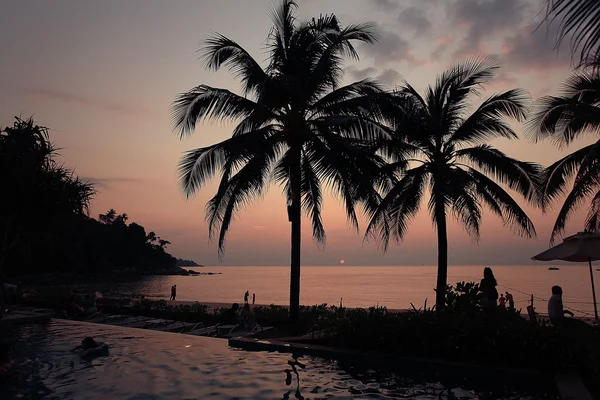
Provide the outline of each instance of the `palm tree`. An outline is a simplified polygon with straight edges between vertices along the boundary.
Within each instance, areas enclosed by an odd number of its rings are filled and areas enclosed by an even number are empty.
[[[600,2],[597,0],[547,0],[546,15],[545,21],[553,22],[558,21],[558,33],[556,39],[557,49],[566,38],[570,37],[571,47],[571,53],[573,57],[579,52],[579,60],[580,66],[593,65],[600,68]]]
[[[421,96],[410,84],[404,83],[395,93],[396,109],[386,111],[393,130],[390,139],[382,141],[380,151],[390,162],[386,170],[396,178],[378,201],[367,203],[367,214],[370,220],[365,237],[380,239],[385,251],[391,238],[401,242],[407,231],[409,222],[417,213],[423,200],[428,197],[428,208],[437,231],[438,247],[438,267],[436,305],[438,311],[444,307],[447,276],[447,217],[450,212],[459,220],[471,236],[478,240],[483,206],[486,206],[519,234],[531,237],[536,234],[533,223],[515,200],[497,182],[506,186],[530,200],[535,194],[534,178],[539,169],[536,164],[519,161],[509,157],[486,142],[497,138],[516,139],[517,135],[502,117],[507,117],[520,121],[525,117],[528,94],[521,89],[513,89],[487,98],[469,115],[469,100],[478,93],[478,88],[492,78],[498,66],[490,59],[475,59],[455,66],[439,76],[434,86],[427,89],[425,96]]]
[[[569,145],[573,140],[592,133],[597,138],[600,131],[600,76],[595,69],[583,69],[571,76],[565,83],[560,96],[546,96],[539,99],[529,122],[529,132],[533,134],[534,140],[549,139],[561,147]],[[570,190],[557,217],[551,236],[551,243],[564,231],[568,218],[584,200],[591,197],[591,206],[587,216],[585,230],[595,232],[600,231],[600,139],[562,158],[544,170],[541,182],[541,205],[546,209],[552,202],[565,193],[569,185]]]
[[[294,321],[299,313],[301,229],[302,208],[312,220],[313,236],[318,243],[325,243],[325,232],[321,220],[322,186],[327,184],[343,199],[348,217],[354,226],[358,225],[355,209],[356,196],[361,187],[369,185],[365,175],[376,172],[381,164],[376,156],[370,154],[363,140],[377,137],[383,132],[371,118],[376,116],[377,100],[388,97],[374,81],[364,80],[340,87],[344,57],[359,58],[351,42],[373,42],[375,38],[371,25],[365,24],[342,27],[335,15],[327,15],[304,22],[297,22],[294,12],[297,6],[293,0],[283,0],[272,16],[274,25],[267,39],[268,65],[265,69],[236,42],[218,34],[207,40],[203,58],[208,68],[214,71],[226,66],[242,83],[242,96],[223,89],[200,85],[181,95],[174,101],[173,112],[175,128],[181,137],[191,133],[200,119],[231,120],[237,122],[230,138],[214,145],[189,151],[182,157],[179,167],[181,185],[186,196],[192,196],[218,172],[222,175],[219,188],[207,205],[206,215],[209,225],[209,237],[213,237],[218,228],[219,252],[222,256],[226,234],[234,216],[245,205],[264,194],[270,182],[275,181],[283,186],[287,200],[291,232],[290,316]]]

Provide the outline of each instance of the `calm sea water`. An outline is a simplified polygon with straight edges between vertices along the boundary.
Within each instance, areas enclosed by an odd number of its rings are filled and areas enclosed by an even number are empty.
[[[431,306],[435,298],[436,267],[428,266],[411,267],[407,266],[363,267],[344,266],[328,267],[306,266],[301,269],[301,303],[307,305],[326,303],[338,305],[343,297],[343,305],[350,307],[367,307],[375,305],[383,305],[393,309],[409,308],[411,302],[417,307],[422,307],[426,299]],[[256,294],[256,304],[289,304],[289,267],[220,267],[196,268],[203,272],[220,272],[220,275],[185,276],[154,276],[135,283],[124,283],[110,288],[123,294],[144,295],[148,297],[168,299],[171,285],[177,284],[177,300],[227,303],[242,302],[245,291]],[[525,308],[531,294],[542,299],[548,299],[552,285],[563,286],[565,305],[586,313],[593,313],[592,293],[588,266],[574,264],[560,266],[560,270],[548,271],[549,263],[530,266],[497,266],[492,269],[499,283],[499,292],[507,290],[513,294],[517,308]],[[449,284],[461,281],[480,281],[484,269],[479,266],[456,266],[449,268]],[[536,300],[536,308],[543,313],[547,307],[543,300]],[[597,285],[600,286],[600,273],[595,265],[593,271]],[[575,315],[586,316],[577,311]]]

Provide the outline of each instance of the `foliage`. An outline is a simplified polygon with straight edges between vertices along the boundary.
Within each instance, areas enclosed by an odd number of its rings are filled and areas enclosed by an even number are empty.
[[[136,223],[127,224],[128,218],[126,214],[117,215],[114,209],[101,215],[98,222],[88,216],[89,206],[95,192],[92,184],[81,180],[74,172],[57,163],[55,149],[50,140],[47,128],[35,124],[32,118],[24,120],[17,117],[13,125],[0,131],[0,177],[3,187],[3,194],[0,198],[0,272],[9,275],[24,275],[32,273],[57,272],[104,272],[128,268],[152,270],[174,267],[174,258],[164,251],[168,242],[159,238],[156,244],[148,243],[144,228]]]
[[[394,105],[385,109],[383,113],[393,130],[390,137],[379,141],[379,151],[391,162],[385,168],[391,178],[381,197],[373,196],[366,203],[367,215],[370,219],[365,236],[379,239],[386,250],[391,238],[401,242],[407,232],[410,220],[418,213],[422,202],[427,201],[428,209],[438,234],[438,272],[436,306],[439,311],[444,307],[444,292],[447,282],[447,215],[452,214],[476,241],[479,237],[483,209],[484,205],[518,234],[532,238],[536,233],[532,222],[521,207],[502,186],[522,195],[526,201],[532,201],[536,194],[536,178],[540,168],[537,164],[514,159],[488,144],[493,138],[517,139],[517,134],[504,119],[524,120],[527,110],[528,94],[520,89],[513,89],[485,98],[480,106],[471,111],[469,105],[473,97],[478,96],[480,87],[492,79],[498,66],[491,58],[471,60],[457,65],[439,76],[435,85],[427,89],[423,97],[407,82],[394,93]]]
[[[600,3],[596,0],[547,0],[546,21],[553,22],[558,21],[558,33],[556,39],[556,48],[560,46],[563,40],[570,37],[571,53],[573,57],[579,52],[579,61],[580,65],[588,65],[593,64],[599,67],[600,59],[600,18],[598,18],[600,11]]]
[[[479,291],[479,284],[472,282],[457,282],[455,286],[447,285],[445,293],[445,305],[447,310],[458,311],[469,313],[475,312],[480,309],[479,304],[479,300],[480,296]]]
[[[560,147],[567,146],[577,139],[591,134],[597,137],[600,129],[600,76],[597,71],[585,70],[576,73],[567,80],[559,96],[545,96],[536,101],[536,107],[528,123],[530,133],[534,140],[548,139]],[[591,232],[600,232],[600,139],[562,158],[546,168],[541,176],[541,193],[540,204],[545,210],[561,196],[568,192],[554,225],[551,237],[551,242],[564,231],[568,219],[584,200],[591,198],[591,206],[588,212],[585,229]]]
[[[189,151],[182,158],[179,168],[181,186],[187,196],[195,195],[217,173],[222,174],[217,192],[207,205],[209,236],[214,237],[218,229],[219,252],[222,256],[227,232],[236,213],[266,192],[268,185],[273,181],[284,187],[292,233],[290,306],[292,318],[296,318],[299,309],[301,225],[302,209],[311,218],[314,240],[323,244],[326,237],[321,215],[324,184],[334,190],[344,202],[348,218],[354,227],[359,226],[355,210],[356,197],[362,187],[371,186],[370,178],[377,174],[381,161],[362,140],[382,136],[383,130],[373,119],[377,114],[378,107],[388,96],[375,81],[368,79],[341,86],[344,58],[359,59],[353,43],[358,42],[371,43],[376,39],[370,24],[342,26],[336,15],[325,15],[305,21],[298,21],[295,14],[297,4],[291,0],[281,0],[272,17],[273,27],[266,41],[268,64],[265,69],[236,42],[220,34],[215,35],[206,41],[203,56],[207,67],[216,71],[226,66],[241,82],[242,96],[225,89],[200,85],[178,96],[173,105],[175,128],[182,137],[191,133],[201,120],[232,121],[236,123],[231,138],[210,146]]]

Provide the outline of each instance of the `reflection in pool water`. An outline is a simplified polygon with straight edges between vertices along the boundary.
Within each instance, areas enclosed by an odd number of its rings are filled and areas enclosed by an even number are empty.
[[[22,326],[2,334],[15,342],[17,367],[13,368],[9,376],[0,377],[0,398],[47,399],[234,399],[265,399],[372,398],[412,398],[416,399],[461,398],[547,398],[548,394],[533,397],[503,389],[494,393],[473,386],[474,390],[446,389],[439,383],[421,383],[397,374],[341,365],[336,362],[314,357],[297,358],[285,354],[261,352],[248,352],[229,348],[225,340],[85,323],[55,320],[49,324]],[[83,359],[71,351],[86,335],[110,344],[109,354],[100,357]]]

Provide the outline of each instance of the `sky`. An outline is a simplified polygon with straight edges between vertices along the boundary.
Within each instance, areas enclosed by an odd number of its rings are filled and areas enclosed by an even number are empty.
[[[219,261],[216,242],[209,242],[203,207],[217,190],[214,181],[189,200],[184,198],[178,185],[176,169],[182,152],[226,139],[231,133],[231,124],[201,123],[191,137],[180,139],[173,131],[169,109],[176,95],[202,83],[239,92],[238,82],[226,71],[206,71],[196,52],[215,31],[240,42],[259,62],[265,59],[264,43],[271,25],[269,13],[274,3],[269,0],[176,0],[114,0],[92,1],[68,0],[3,0],[0,4],[0,56],[0,126],[12,125],[14,115],[34,116],[38,123],[51,128],[51,138],[60,149],[60,161],[94,183],[98,192],[92,204],[92,217],[113,208],[170,242],[169,251],[177,257],[193,259],[205,265],[289,265],[289,225],[282,188],[273,185],[268,194],[237,216],[229,232],[223,259]],[[345,83],[371,76],[392,88],[406,80],[421,91],[434,82],[436,75],[456,62],[472,56],[493,55],[503,64],[495,80],[487,88],[487,94],[521,86],[535,99],[547,94],[555,94],[571,70],[569,48],[554,49],[555,27],[543,25],[536,30],[543,16],[544,0],[298,0],[300,19],[334,12],[344,24],[374,21],[380,38],[375,45],[358,47],[362,60],[345,65]],[[309,222],[304,221],[302,259],[303,265],[337,265],[342,258],[349,265],[434,265],[437,259],[436,233],[425,207],[413,221],[404,243],[391,245],[386,254],[374,243],[363,243],[364,230],[352,231],[338,200],[330,196],[325,199],[323,214],[328,243],[322,248],[312,240]],[[549,236],[558,208],[544,214],[527,206],[519,199],[536,225],[538,239],[524,239],[513,234],[497,217],[485,212],[480,242],[474,243],[455,221],[449,224],[449,263],[455,265],[531,264],[530,257],[548,247]],[[547,165],[587,142],[577,142],[567,149],[557,149],[550,143],[532,143],[525,138],[515,141],[499,140],[493,143],[510,156]],[[566,233],[575,233],[583,227],[583,211],[573,217]]]

